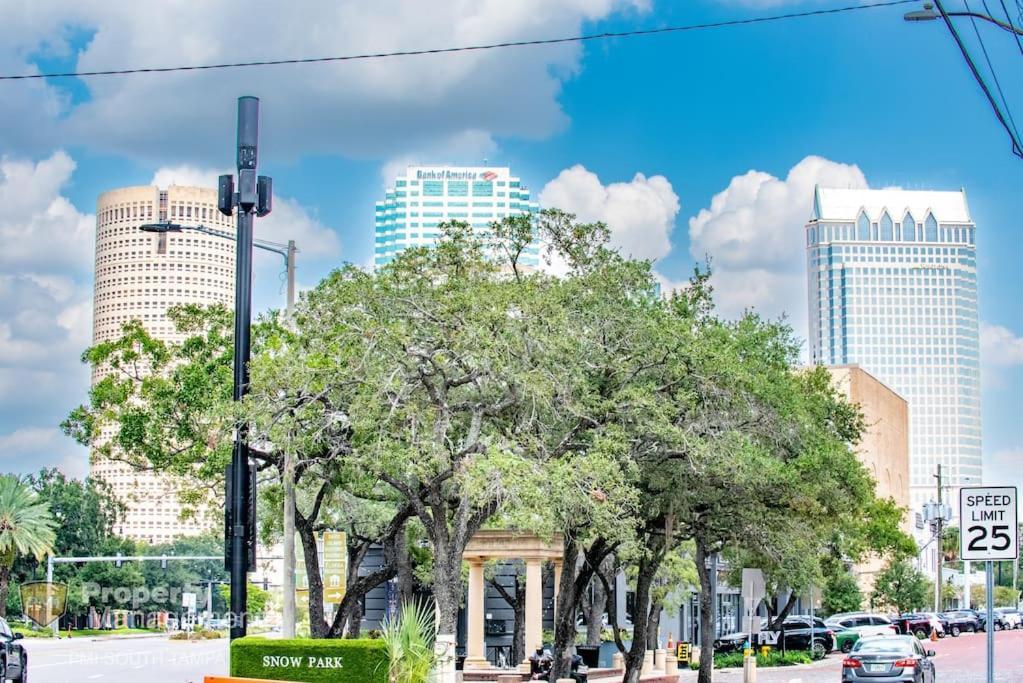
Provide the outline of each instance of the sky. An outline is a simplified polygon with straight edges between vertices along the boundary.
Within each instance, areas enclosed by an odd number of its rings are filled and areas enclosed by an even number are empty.
[[[542,203],[610,224],[615,245],[632,256],[651,259],[666,288],[684,282],[695,265],[711,260],[719,309],[731,317],[750,307],[770,317],[786,316],[800,337],[806,336],[804,232],[814,185],[965,190],[977,229],[981,305],[985,479],[993,484],[1023,484],[1023,440],[1017,427],[1023,371],[1023,298],[1018,296],[1023,249],[1017,237],[1023,168],[943,24],[902,21],[915,4],[728,28],[498,50],[307,65],[0,82],[0,470],[23,473],[54,465],[78,477],[87,472],[87,453],[59,432],[60,419],[86,398],[89,376],[78,359],[90,341],[95,198],[104,190],[129,185],[207,184],[232,166],[237,96],[261,97],[261,172],[274,177],[275,212],[257,222],[257,236],[276,241],[297,240],[299,288],[310,288],[342,261],[366,265],[372,261],[373,205],[397,169],[410,162],[510,166]],[[201,64],[421,49],[666,27],[860,4],[870,0],[492,0],[336,0],[317,2],[108,3],[101,0],[12,1],[0,4],[0,75]],[[1009,34],[981,24],[977,28],[1008,101],[1023,117],[1022,49]],[[259,253],[256,262],[256,310],[282,305],[280,258]],[[973,25],[958,24],[973,53],[983,55]],[[952,10],[967,0],[945,0]]]

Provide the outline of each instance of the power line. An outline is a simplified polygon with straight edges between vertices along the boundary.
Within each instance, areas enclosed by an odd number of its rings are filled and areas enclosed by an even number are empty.
[[[528,40],[466,46],[309,58],[300,58],[168,67],[131,68],[76,72],[61,72],[40,74],[0,75],[0,81],[29,80],[36,79],[81,77],[226,69],[233,68],[353,61],[387,58],[465,52],[602,40],[694,31],[766,23],[808,17],[829,15],[909,4],[918,0],[886,0],[880,2],[766,16],[687,25],[594,34],[585,34],[579,36]]]
[[[976,23],[976,19],[971,18],[971,22],[980,45],[990,72],[994,80],[997,89],[1002,101],[1002,105],[1009,123],[1015,133],[1016,139],[1019,139],[1019,130],[1016,125],[996,72],[979,29]],[[982,0],[986,12],[990,15],[990,10],[987,4],[987,0]],[[970,10],[968,0],[964,0],[966,7]]]
[[[1006,16],[1007,22],[1011,25],[1013,24],[1013,20],[1006,5],[1005,0],[999,0],[1004,12]],[[1021,54],[1023,54],[1023,42],[1021,42],[1020,36],[1014,32],[1013,34],[1018,47]],[[1023,22],[1023,4],[1020,4],[1023,0],[1017,0],[1017,5],[1020,10],[1020,18]],[[987,7],[986,0],[985,1],[985,8]]]
[[[992,93],[965,45],[949,14],[944,8],[941,0],[933,0],[948,29],[952,35],[974,78],[980,86],[999,122],[1009,135],[1012,143],[1012,153],[1023,159],[1023,146],[1018,139],[1014,129],[1007,121]]]

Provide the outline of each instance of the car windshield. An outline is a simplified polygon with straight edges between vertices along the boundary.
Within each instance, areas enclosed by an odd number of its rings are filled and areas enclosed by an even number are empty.
[[[911,641],[905,639],[888,637],[884,638],[872,638],[859,640],[854,647],[854,651],[867,654],[886,654],[907,655],[912,654],[912,648]]]

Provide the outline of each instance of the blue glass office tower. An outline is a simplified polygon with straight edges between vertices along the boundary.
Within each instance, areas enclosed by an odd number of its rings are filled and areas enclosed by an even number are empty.
[[[374,266],[378,267],[387,263],[407,247],[434,245],[440,236],[438,226],[441,222],[459,220],[468,223],[484,238],[491,223],[511,215],[537,212],[540,208],[531,199],[529,190],[504,167],[408,166],[404,174],[397,177],[392,187],[388,188],[384,200],[376,202]],[[539,267],[539,243],[533,243],[522,256],[521,264],[532,267]]]
[[[975,241],[977,228],[971,219],[964,192],[829,189],[817,187],[811,219],[806,226],[810,353],[814,364],[859,364],[908,400],[910,416],[910,484],[911,512],[919,511],[922,504],[935,497],[935,466],[941,462],[948,486],[980,484],[982,472],[978,302]]]

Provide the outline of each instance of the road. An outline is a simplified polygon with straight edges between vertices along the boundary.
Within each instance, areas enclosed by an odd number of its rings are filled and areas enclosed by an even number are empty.
[[[192,642],[172,641],[165,638],[138,638],[119,640],[25,640],[29,654],[32,683],[130,682],[161,683],[200,683],[205,674],[226,674],[228,669],[228,646],[226,640]],[[965,634],[958,638],[948,637],[933,643],[926,640],[925,646],[936,651],[937,680],[941,683],[984,683],[985,634]],[[837,683],[840,679],[842,655],[836,654],[824,661],[805,667],[762,669],[758,672],[758,683]],[[1023,681],[1023,630],[996,632],[996,680],[1000,683],[1018,683]],[[715,683],[736,683],[742,681],[742,672],[715,672]],[[695,674],[687,672],[680,677],[680,683],[695,681]]]
[[[938,683],[985,683],[986,639],[984,633],[974,634],[964,634],[958,638],[947,637],[936,642],[924,641],[925,648],[936,651],[935,663]],[[841,664],[843,657],[839,654],[833,654],[824,661],[805,667],[762,669],[758,671],[757,683],[839,683],[841,679]],[[1023,683],[1023,630],[995,632],[995,655],[996,673],[995,680],[999,683]],[[735,672],[715,672],[714,683],[741,683],[742,671]],[[689,683],[696,680],[694,676],[688,675],[681,678],[681,683]]]
[[[132,682],[141,681],[148,683],[201,683],[205,674],[225,675],[228,671],[228,643],[227,639],[192,642],[174,641],[161,637],[111,640],[68,639],[60,640],[29,639],[24,642],[29,654],[30,680],[34,683]]]

